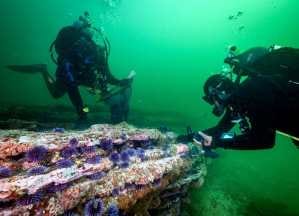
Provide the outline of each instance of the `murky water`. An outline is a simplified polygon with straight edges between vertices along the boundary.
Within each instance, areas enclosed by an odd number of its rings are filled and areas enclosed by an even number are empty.
[[[201,100],[203,83],[209,75],[220,70],[226,53],[226,47],[231,44],[235,44],[242,50],[256,45],[269,46],[275,43],[287,46],[299,47],[298,11],[299,5],[298,0],[246,0],[242,1],[232,0],[223,1],[215,0],[120,0],[116,1],[110,0],[64,0],[60,1],[16,0],[12,1],[2,0],[0,4],[0,20],[1,34],[0,65],[38,63],[47,63],[54,75],[55,67],[50,58],[49,47],[61,27],[72,24],[75,19],[85,11],[89,11],[96,25],[103,28],[111,43],[110,65],[113,73],[118,77],[125,77],[131,69],[137,72],[133,87],[132,116],[148,115],[146,117],[132,120],[135,124],[155,126],[165,125],[181,133],[188,124],[199,130],[213,125],[217,120],[211,113],[210,107]],[[299,215],[299,186],[298,177],[299,151],[285,138],[278,135],[275,149],[256,152],[220,151],[221,157],[209,164],[209,174],[203,189],[192,192],[192,198],[188,211],[195,215]],[[67,97],[57,100],[51,98],[39,75],[29,76],[10,72],[2,68],[0,72],[0,104],[18,104],[37,105],[70,104]],[[95,105],[95,98],[83,90],[85,104]]]

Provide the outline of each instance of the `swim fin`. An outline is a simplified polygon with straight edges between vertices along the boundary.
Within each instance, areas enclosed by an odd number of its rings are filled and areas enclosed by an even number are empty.
[[[47,72],[47,65],[45,64],[34,64],[30,65],[7,65],[6,68],[10,69],[10,70],[18,72],[31,74],[38,73],[42,73]]]

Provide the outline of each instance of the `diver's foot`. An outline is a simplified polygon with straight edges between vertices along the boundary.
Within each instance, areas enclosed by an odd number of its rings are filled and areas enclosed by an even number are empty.
[[[48,72],[46,64],[34,64],[30,65],[8,65],[5,67],[13,71],[24,73],[30,74],[39,73],[46,73]]]

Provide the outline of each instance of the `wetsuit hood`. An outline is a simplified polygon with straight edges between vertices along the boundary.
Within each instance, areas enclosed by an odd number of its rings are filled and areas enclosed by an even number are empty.
[[[221,116],[224,112],[228,103],[228,100],[233,92],[235,88],[234,84],[230,79],[225,76],[221,74],[216,74],[208,78],[204,86],[204,91],[205,95],[204,95],[203,99],[211,105],[214,105],[213,114],[217,116]]]

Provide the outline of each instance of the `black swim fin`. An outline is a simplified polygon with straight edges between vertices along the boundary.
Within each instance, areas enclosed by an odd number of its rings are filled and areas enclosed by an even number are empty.
[[[45,64],[34,64],[30,65],[7,65],[6,68],[10,69],[10,70],[18,72],[31,74],[36,73],[40,73],[47,72],[47,65]]]

